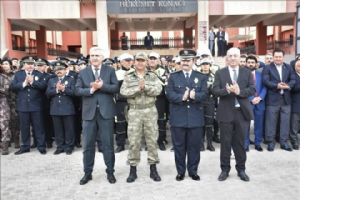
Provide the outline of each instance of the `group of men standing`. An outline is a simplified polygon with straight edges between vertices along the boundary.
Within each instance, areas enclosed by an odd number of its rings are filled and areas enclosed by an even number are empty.
[[[283,52],[279,50],[274,51],[274,62],[267,66],[262,71],[240,66],[240,49],[230,48],[226,53],[226,66],[213,73],[207,68],[212,66],[212,61],[206,58],[201,60],[201,68],[207,67],[206,74],[193,69],[197,52],[193,50],[180,50],[179,55],[181,69],[168,75],[159,68],[154,60],[159,59],[159,54],[139,52],[134,57],[126,53],[120,56],[121,69],[117,71],[104,62],[104,50],[94,46],[90,51],[89,64],[74,78],[66,75],[67,64],[59,61],[54,63],[56,75],[50,78],[47,86],[41,73],[33,69],[33,57],[23,58],[23,69],[15,74],[11,87],[17,94],[17,111],[19,112],[22,146],[15,154],[30,152],[30,125],[34,131],[39,152],[45,154],[45,137],[41,112],[42,97],[41,91],[47,88],[46,93],[51,99],[51,113],[56,132],[57,154],[64,152],[71,154],[74,144],[73,124],[74,106],[70,96],[81,96],[82,125],[83,129],[83,155],[84,175],[80,181],[81,186],[92,180],[95,155],[95,143],[102,152],[106,166],[107,179],[109,183],[116,183],[114,173],[115,160],[113,136],[116,131],[117,152],[124,150],[126,133],[129,145],[128,162],[131,170],[126,182],[134,182],[137,178],[137,166],[140,161],[140,151],[143,137],[148,153],[148,162],[150,166],[150,177],[155,181],[161,181],[157,168],[159,161],[157,148],[165,150],[166,135],[167,105],[158,102],[169,101],[169,120],[177,172],[176,181],[184,180],[186,171],[193,180],[200,180],[198,173],[201,145],[205,131],[209,130],[208,137],[211,141],[211,132],[205,125],[213,126],[211,120],[207,122],[215,114],[206,114],[206,102],[210,96],[213,103],[213,97],[219,98],[216,118],[219,123],[221,139],[220,163],[221,173],[217,180],[224,181],[229,175],[231,150],[235,154],[237,175],[244,181],[249,181],[249,177],[246,173],[246,144],[251,120],[263,125],[264,119],[258,112],[260,102],[266,102],[266,119],[265,137],[269,151],[273,151],[279,113],[281,113],[281,121],[280,138],[281,148],[288,151],[292,150],[287,143],[290,124],[291,101],[290,91],[295,87],[296,79],[292,69],[283,62]],[[255,131],[255,148],[259,151],[261,147],[263,128]],[[291,139],[293,147],[299,145],[299,129],[295,125],[295,133]],[[258,61],[249,56],[246,61],[252,66]],[[209,150],[215,149],[208,144]],[[300,122],[296,114],[295,121]],[[209,78],[213,74],[212,82]],[[263,84],[267,89],[267,95]]]

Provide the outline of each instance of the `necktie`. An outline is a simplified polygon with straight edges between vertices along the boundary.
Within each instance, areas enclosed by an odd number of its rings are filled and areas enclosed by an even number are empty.
[[[256,71],[252,72],[253,76],[253,81],[255,88],[256,86],[256,72],[254,72]],[[258,96],[258,92],[256,91],[254,95],[256,98]]]
[[[99,72],[98,74],[99,69],[97,68],[95,68],[95,72],[94,75],[96,80],[100,79],[99,78]]]
[[[235,82],[236,84],[237,82],[238,77],[237,70],[235,69],[233,69],[233,79]],[[235,99],[235,107],[240,107],[240,105],[236,97]]]
[[[189,80],[189,73],[185,73],[185,78],[188,83]]]

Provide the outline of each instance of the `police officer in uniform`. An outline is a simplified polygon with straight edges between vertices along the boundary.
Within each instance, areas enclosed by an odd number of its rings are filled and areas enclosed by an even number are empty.
[[[53,153],[56,155],[64,152],[65,151],[68,156],[72,153],[74,146],[75,135],[74,120],[75,113],[74,102],[73,98],[75,89],[75,79],[69,76],[65,76],[66,72],[67,65],[59,60],[54,63],[54,70],[56,74],[56,77],[51,78],[48,83],[48,86],[46,92],[47,95],[50,99],[50,115],[52,116],[55,135],[55,139],[57,147],[56,151]]]
[[[52,120],[50,115],[49,112],[50,109],[49,100],[45,94],[45,89],[43,92],[43,121],[45,133],[45,138],[47,146],[47,148],[52,148],[53,138],[54,134],[54,130]],[[46,87],[50,78],[54,77],[54,75],[46,72],[46,70],[49,64],[47,60],[40,58],[39,57],[36,61],[36,70],[42,73],[42,80],[46,83]]]
[[[207,85],[207,76],[199,72],[191,70],[196,54],[195,50],[181,50],[179,53],[181,60],[182,70],[174,73],[170,74],[166,91],[167,97],[170,103],[170,121],[173,145],[174,146],[175,162],[178,174],[175,180],[180,181],[184,179],[186,168],[186,155],[187,157],[187,168],[189,176],[194,180],[198,181],[200,178],[197,172],[200,159],[200,146],[202,138],[204,122],[203,103],[207,97],[208,92]]]
[[[127,99],[119,93],[117,93],[116,95],[115,93],[116,105],[116,111],[117,113],[115,117],[115,130],[116,136],[115,138],[117,147],[115,150],[116,153],[118,153],[125,150],[125,143],[127,136],[127,128],[126,113],[128,105],[127,103]],[[133,56],[127,53],[125,53],[120,56],[121,69],[120,69],[115,72],[120,86],[121,86],[124,79],[125,74],[132,68],[133,62]]]
[[[14,79],[11,84],[11,89],[17,93],[17,110],[19,114],[20,122],[20,131],[21,139],[22,143],[19,151],[15,152],[16,155],[22,154],[30,151],[30,126],[32,126],[34,130],[37,143],[37,148],[41,154],[46,154],[45,137],[42,117],[43,101],[43,91],[46,87],[46,82],[43,81],[41,73],[34,69],[35,60],[31,56],[27,56],[22,58],[23,66],[23,70],[16,72]]]
[[[159,161],[157,149],[157,123],[158,113],[155,105],[156,97],[161,93],[162,87],[157,76],[152,72],[146,69],[148,57],[144,52],[138,52],[135,57],[135,70],[130,70],[125,76],[120,92],[127,100],[129,107],[127,118],[128,118],[128,135],[129,145],[128,162],[130,166],[130,173],[127,179],[127,182],[134,182],[137,177],[136,167],[140,161],[140,148],[142,136],[144,136],[147,145],[148,155],[148,162],[150,166],[150,177],[155,181],[162,181],[157,171],[156,165]]]
[[[163,143],[167,143],[166,136],[166,128],[168,111],[167,109],[168,101],[165,94],[165,86],[167,81],[168,73],[165,68],[161,67],[163,66],[158,65],[158,63],[160,56],[159,54],[155,52],[151,52],[148,57],[149,59],[148,64],[149,70],[153,72],[158,76],[159,80],[159,82],[162,86],[162,92],[157,96],[156,105],[158,113],[158,131],[159,129],[158,143],[159,149],[163,151],[166,150],[165,144]]]

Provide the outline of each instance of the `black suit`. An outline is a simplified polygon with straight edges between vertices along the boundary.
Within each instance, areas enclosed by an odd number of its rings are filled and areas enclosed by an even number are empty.
[[[103,82],[102,88],[96,91],[92,94],[90,92],[90,83],[95,81],[94,73],[91,66],[89,65],[79,73],[76,85],[76,93],[78,96],[82,96],[82,108],[84,151],[83,150],[84,158],[84,173],[92,173],[94,164],[95,154],[95,141],[98,134],[101,138],[105,163],[107,167],[106,172],[109,173],[113,173],[114,169],[115,159],[113,147],[113,132],[114,123],[113,119],[115,114],[115,110],[114,93],[119,92],[119,85],[114,69],[106,65],[101,65],[100,78]]]
[[[217,71],[215,76],[215,80],[213,84],[213,93],[220,98],[217,110],[217,119],[219,122],[221,137],[221,148],[220,159],[222,171],[230,172],[230,160],[231,148],[232,148],[237,162],[236,169],[239,170],[245,170],[246,153],[243,147],[244,139],[247,128],[248,122],[253,119],[253,113],[248,97],[254,94],[256,90],[251,72],[248,68],[244,68],[239,67],[238,77],[237,82],[240,88],[240,94],[236,95],[233,93],[227,93],[226,84],[232,84],[232,81],[228,66]],[[236,97],[241,107],[236,107]]]

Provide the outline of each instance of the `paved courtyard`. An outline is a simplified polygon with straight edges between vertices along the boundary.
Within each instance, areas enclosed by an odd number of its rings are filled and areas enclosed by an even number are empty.
[[[17,156],[13,154],[15,149],[11,148],[11,154],[7,156],[1,156],[1,200],[83,200],[94,199],[105,200],[109,199],[122,200],[172,200],[177,199],[182,200],[187,199],[200,200],[232,199],[295,200],[300,198],[300,151],[287,152],[277,147],[274,152],[267,152],[264,146],[264,152],[257,152],[251,145],[247,157],[247,173],[252,181],[246,183],[239,179],[236,172],[233,168],[228,179],[221,183],[217,179],[220,172],[219,163],[219,145],[215,144],[216,152],[205,151],[201,153],[201,161],[199,169],[201,180],[197,182],[188,177],[183,181],[179,182],[175,181],[176,172],[173,151],[159,151],[161,163],[157,166],[163,181],[155,182],[149,178],[149,169],[146,152],[142,150],[141,162],[138,168],[138,179],[133,183],[125,183],[129,172],[129,167],[126,163],[127,155],[127,150],[116,155],[115,175],[117,179],[117,184],[109,184],[106,179],[105,168],[102,154],[97,152],[95,160],[95,166],[93,174],[93,180],[83,186],[78,184],[83,174],[82,167],[82,149],[76,149],[72,155],[61,154],[53,156],[54,148],[50,149],[46,155],[41,155],[37,150],[33,150],[29,153]],[[235,165],[235,160],[231,158],[231,163]]]

